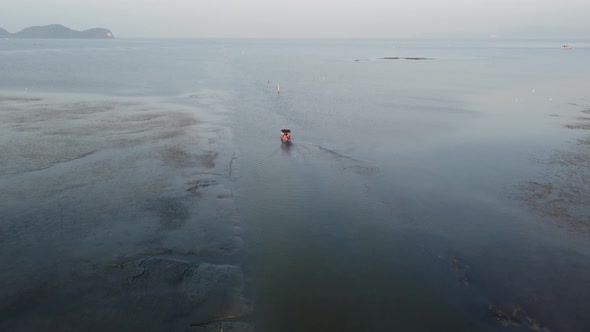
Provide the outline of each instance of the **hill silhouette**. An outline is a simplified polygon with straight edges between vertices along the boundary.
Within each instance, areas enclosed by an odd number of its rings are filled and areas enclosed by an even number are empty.
[[[114,38],[114,34],[110,30],[102,28],[95,28],[82,31],[73,30],[62,25],[56,24],[44,26],[32,26],[15,33],[10,33],[0,27],[0,36],[11,38],[34,39],[110,39]]]

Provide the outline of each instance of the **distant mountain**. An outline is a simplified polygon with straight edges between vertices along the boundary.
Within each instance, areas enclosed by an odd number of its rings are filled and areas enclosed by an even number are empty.
[[[110,30],[102,28],[97,28],[81,31],[73,30],[58,24],[52,24],[54,25],[28,27],[16,33],[9,33],[5,30],[0,28],[0,36],[11,38],[34,39],[74,39],[72,38],[81,39],[111,39],[115,37]]]

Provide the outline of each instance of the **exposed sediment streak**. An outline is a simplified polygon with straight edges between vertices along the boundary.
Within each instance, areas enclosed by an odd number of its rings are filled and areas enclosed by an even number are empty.
[[[237,158],[235,153],[234,153],[230,161],[229,166],[228,175],[228,177],[231,181],[232,171],[233,163],[236,158]]]
[[[77,160],[82,159],[91,155],[97,152],[98,151],[94,150],[79,155],[72,158],[58,160],[49,165],[32,169],[30,169],[24,172],[12,172],[0,173],[1,174],[14,174],[31,173],[44,170],[56,166],[60,164],[66,163]]]

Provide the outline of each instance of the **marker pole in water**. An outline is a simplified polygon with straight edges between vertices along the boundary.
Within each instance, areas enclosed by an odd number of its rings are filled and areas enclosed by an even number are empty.
[[[280,84],[278,84],[277,87],[277,94],[280,95]]]

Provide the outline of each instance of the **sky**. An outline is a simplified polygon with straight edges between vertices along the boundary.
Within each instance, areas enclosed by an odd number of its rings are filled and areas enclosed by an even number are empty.
[[[0,27],[14,33],[32,25],[61,24],[77,30],[99,27],[108,28],[119,38],[355,38],[413,38],[418,37],[473,38],[495,36],[509,38],[590,38],[590,21],[585,17],[590,11],[590,0],[365,0],[361,1],[339,0],[129,0],[119,1],[97,0],[1,0]]]

